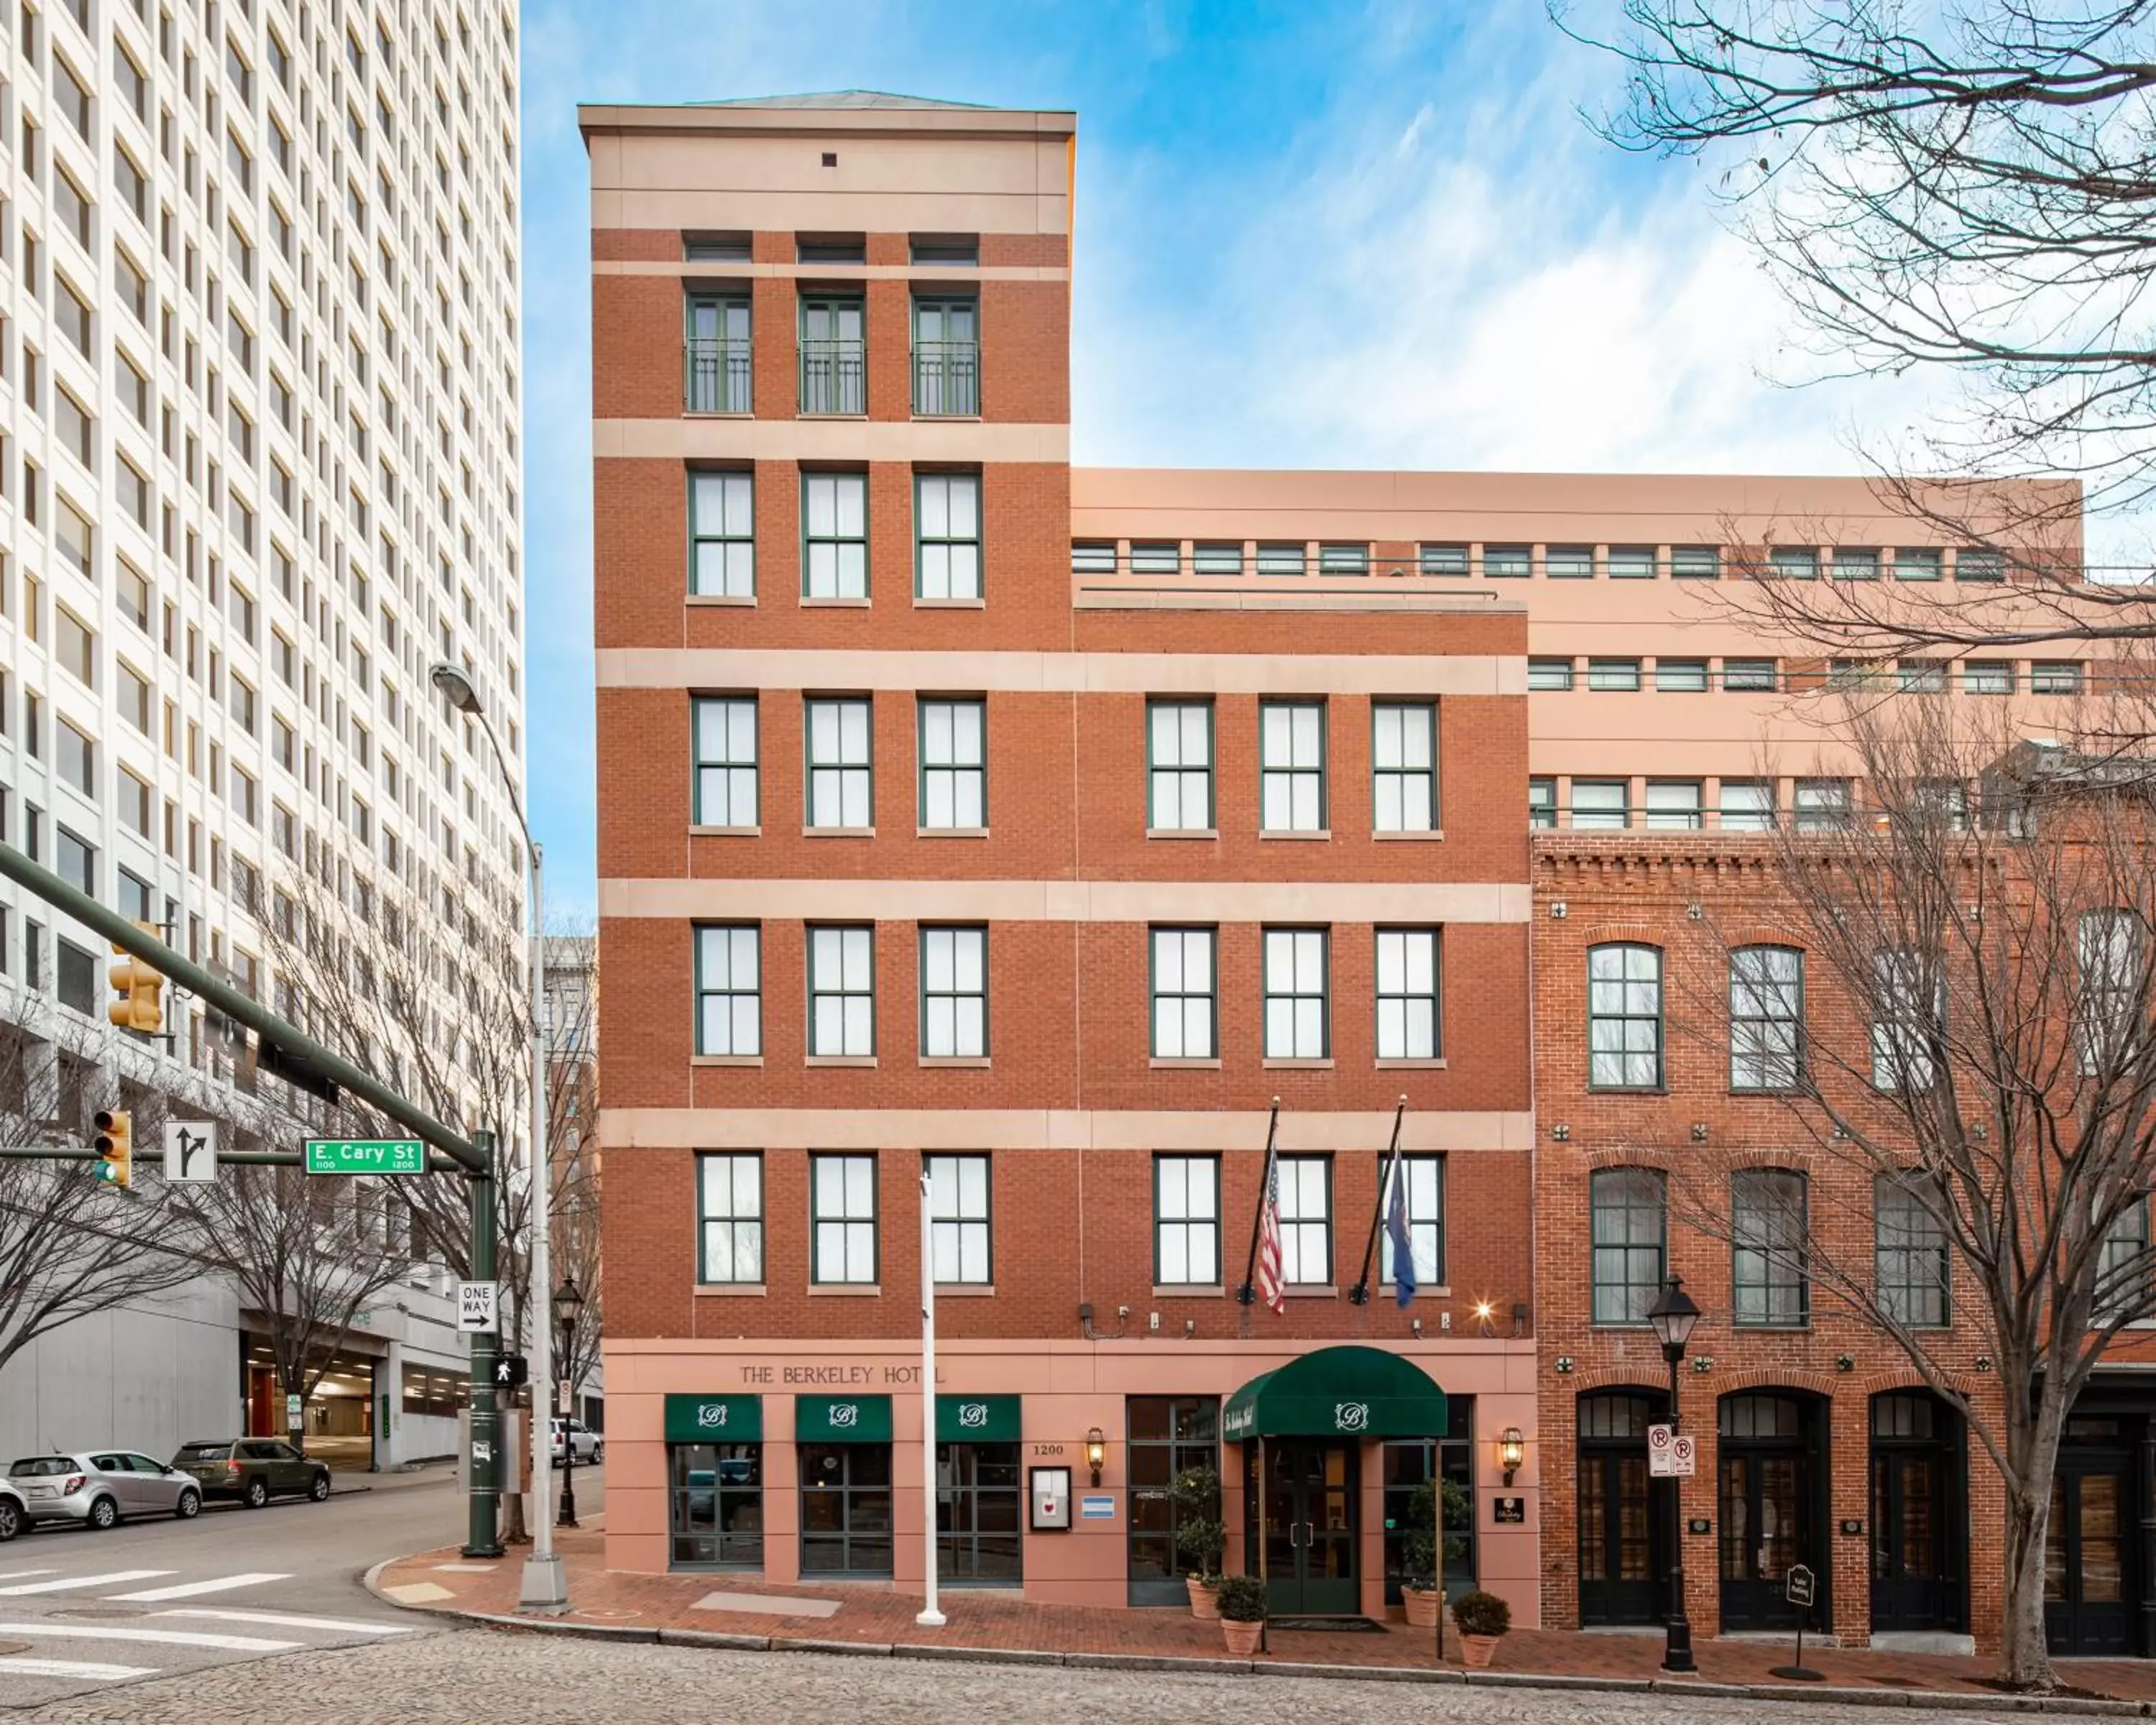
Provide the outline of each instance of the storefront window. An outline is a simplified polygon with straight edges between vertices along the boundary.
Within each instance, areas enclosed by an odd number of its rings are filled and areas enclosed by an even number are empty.
[[[760,1569],[763,1563],[763,1512],[760,1443],[675,1444],[668,1446],[671,1474],[671,1561],[675,1565],[716,1566]]]
[[[1194,1565],[1178,1551],[1176,1538],[1178,1512],[1168,1491],[1178,1473],[1196,1466],[1219,1471],[1219,1401],[1214,1398],[1132,1397],[1127,1399],[1130,1519],[1128,1601],[1132,1605],[1188,1603],[1183,1577]]]
[[[1019,1445],[1000,1443],[948,1443],[937,1445],[937,1522],[938,1574],[945,1582],[961,1584],[1018,1585],[1021,1579]]]
[[[1429,1439],[1386,1442],[1383,1446],[1385,1595],[1388,1604],[1399,1601],[1408,1507],[1417,1486],[1430,1477],[1433,1443]],[[1441,1441],[1445,1478],[1466,1491],[1471,1506],[1475,1501],[1472,1478],[1473,1399],[1455,1396],[1449,1399],[1449,1423],[1452,1434]],[[1462,1527],[1448,1526],[1445,1578],[1449,1597],[1469,1589],[1479,1575],[1476,1516],[1470,1514]],[[1453,1541],[1464,1540],[1464,1548]]]
[[[889,1576],[892,1572],[893,1534],[891,1447],[886,1444],[802,1445],[800,1454],[803,1574],[844,1574]]]

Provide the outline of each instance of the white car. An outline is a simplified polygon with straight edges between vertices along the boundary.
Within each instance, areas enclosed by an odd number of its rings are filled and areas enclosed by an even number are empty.
[[[15,1538],[29,1523],[26,1502],[19,1491],[5,1479],[0,1479],[0,1543],[4,1543]]]
[[[558,1468],[565,1463],[564,1427],[568,1429],[576,1461],[578,1465],[593,1465],[603,1458],[603,1436],[591,1431],[580,1420],[556,1417],[551,1420],[552,1464]]]

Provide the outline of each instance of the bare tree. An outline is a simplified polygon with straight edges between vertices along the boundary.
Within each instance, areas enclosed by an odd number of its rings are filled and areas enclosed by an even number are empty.
[[[2156,167],[2148,105],[2156,82],[2156,11],[2144,0],[1978,0],[1941,7],[1902,0],[1621,0],[1620,27],[1599,34],[1568,0],[1548,0],[1561,27],[1620,54],[1629,67],[1624,100],[1591,123],[1620,147],[1714,160],[1717,192],[1794,307],[1821,376],[1942,372],[1958,381],[1958,404],[1909,444],[1866,449],[1888,511],[1932,524],[1943,536],[2005,553],[2018,568],[2015,603],[2001,608],[1994,589],[1777,585],[1742,598],[1808,639],[1876,646],[2148,639],[2156,631],[2147,589],[2083,580],[2081,511],[2133,508],[2156,494],[2156,326],[2146,296],[2156,258]],[[2081,483],[2021,484],[2033,472]]]
[[[187,1232],[175,1223],[156,1188],[121,1192],[100,1183],[80,1163],[0,1159],[0,1368],[29,1343],[75,1319],[154,1296],[187,1281],[201,1271]],[[136,1099],[122,1091],[103,1058],[107,1037],[72,1034],[55,1022],[44,1037],[28,1027],[35,998],[17,993],[0,1008],[0,1141],[14,1147],[60,1143],[88,1144],[93,1111],[102,1106],[134,1106]]]
[[[2124,1325],[2156,1314],[2148,1214],[2156,1167],[2156,800],[2143,777],[2053,747],[1974,737],[1943,698],[1911,696],[1887,713],[1853,711],[1846,731],[1861,759],[1869,806],[1840,830],[1783,831],[1769,839],[1771,893],[1742,896],[1745,918],[1785,915],[1804,947],[1803,977],[1736,972],[1727,932],[1708,919],[1679,1029],[1772,1063],[1817,1177],[1785,1215],[1733,1218],[1727,1168],[1694,1158],[1676,1189],[1688,1224],[1778,1264],[1888,1337],[1931,1389],[1961,1412],[2001,1478],[2005,1499],[2004,1668],[2008,1681],[2040,1690],[2054,1685],[2044,1623],[2045,1558],[2053,1476],[2065,1422],[2107,1345]],[[1996,1368],[1997,1399],[1969,1391],[1970,1331]],[[1892,1250],[1906,1273],[1882,1281],[1876,1253]]]

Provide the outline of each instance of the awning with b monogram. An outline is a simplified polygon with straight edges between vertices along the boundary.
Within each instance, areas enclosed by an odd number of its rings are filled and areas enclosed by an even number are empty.
[[[1359,1439],[1437,1438],[1447,1435],[1446,1395],[1419,1367],[1394,1353],[1358,1345],[1321,1348],[1251,1380],[1229,1399],[1222,1421],[1222,1434],[1229,1442],[1262,1436],[1340,1437]]]
[[[937,1434],[939,1442],[1015,1443],[1021,1439],[1021,1398],[1016,1394],[939,1394],[937,1399]]]
[[[889,1394],[800,1395],[795,1401],[795,1435],[797,1441],[813,1444],[852,1443],[889,1443],[892,1436],[891,1404]]]

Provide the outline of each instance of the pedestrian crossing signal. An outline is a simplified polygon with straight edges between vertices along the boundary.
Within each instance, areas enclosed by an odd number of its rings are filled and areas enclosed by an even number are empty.
[[[520,1354],[506,1354],[497,1358],[495,1368],[495,1384],[497,1389],[514,1390],[523,1387],[528,1381],[528,1363],[526,1357]]]
[[[123,961],[109,967],[108,981],[118,997],[107,1004],[108,1019],[119,1028],[145,1034],[157,1034],[162,1028],[161,995],[166,979],[163,975],[116,942],[110,950]],[[159,932],[156,924],[140,921],[136,925],[147,933]]]
[[[131,1116],[126,1111],[98,1110],[94,1117],[96,1132],[93,1147],[100,1160],[92,1172],[100,1181],[126,1189],[131,1187]]]

